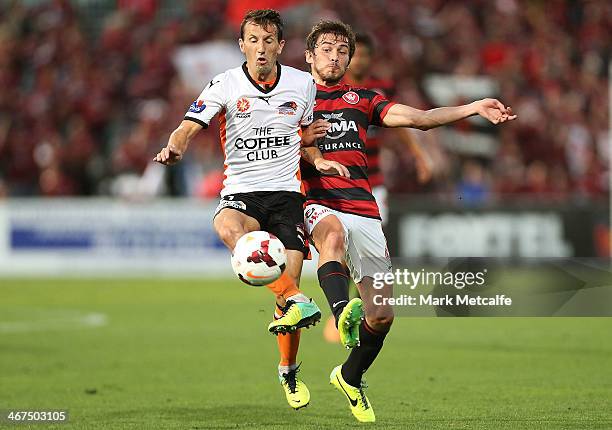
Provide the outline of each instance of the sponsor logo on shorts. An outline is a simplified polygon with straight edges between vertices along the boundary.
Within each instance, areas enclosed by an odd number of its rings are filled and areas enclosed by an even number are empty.
[[[239,210],[246,210],[247,206],[246,205],[243,201],[239,201],[227,200],[223,199],[219,204],[215,212],[216,214],[220,211],[225,208],[233,208]],[[229,196],[232,197],[233,199],[233,196]]]
[[[311,208],[306,211],[305,216],[308,221],[309,224],[312,225],[324,214],[330,212],[330,209],[326,208],[321,208],[319,209],[315,208]]]

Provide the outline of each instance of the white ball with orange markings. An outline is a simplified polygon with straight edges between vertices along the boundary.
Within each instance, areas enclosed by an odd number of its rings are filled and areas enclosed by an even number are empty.
[[[245,283],[251,286],[261,286],[266,285],[278,279],[282,274],[285,269],[287,260],[285,248],[283,244],[276,236],[264,231],[253,231],[242,236],[237,242],[232,255],[231,260],[232,267],[237,276]]]

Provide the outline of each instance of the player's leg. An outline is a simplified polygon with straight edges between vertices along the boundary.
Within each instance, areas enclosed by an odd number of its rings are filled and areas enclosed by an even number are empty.
[[[343,392],[350,402],[351,413],[360,421],[367,422],[375,422],[375,416],[372,405],[364,391],[366,386],[362,379],[362,375],[368,370],[382,349],[384,341],[393,321],[393,311],[391,305],[374,305],[374,296],[379,295],[383,297],[392,297],[393,286],[385,284],[381,289],[374,289],[372,277],[365,277],[357,284],[363,301],[365,310],[365,319],[360,326],[360,344],[352,350],[347,360],[341,365],[333,369],[330,378],[330,383]]]
[[[299,285],[304,255],[302,251],[287,248],[288,245],[277,234],[278,232],[269,231],[281,239],[286,248],[287,260],[286,267],[280,278],[268,285],[268,288],[276,295],[278,304],[282,307],[284,307],[288,298],[296,299],[296,298],[300,297],[302,301],[308,301],[307,297],[296,296],[300,294],[303,296],[303,294],[299,289]]]
[[[321,314],[320,310],[314,301],[303,293],[298,287],[299,277],[292,276],[291,269],[293,268],[301,270],[303,259],[303,253],[293,250],[287,249],[287,267],[280,279],[269,285],[277,296],[277,303],[281,308],[283,312],[282,317],[271,322],[267,329],[274,334],[293,332],[300,328],[307,328],[315,324],[320,320]],[[284,307],[281,300],[284,299]]]
[[[283,199],[283,203],[271,202],[277,212],[270,217],[266,226],[270,233],[275,234],[285,245],[287,252],[287,265],[282,277],[270,286],[277,295],[277,305],[274,316],[273,331],[282,333],[276,337],[281,357],[278,368],[280,381],[290,406],[296,409],[309,405],[310,394],[306,385],[296,375],[299,369],[297,362],[297,357],[301,329],[292,330],[288,324],[295,323],[296,327],[305,326],[309,321],[316,322],[320,316],[320,312],[314,303],[298,289],[300,280],[304,255],[308,250],[304,238],[302,208],[302,197],[296,193],[283,193],[278,197]]]
[[[222,241],[232,251],[240,237],[249,232],[261,229],[266,220],[266,213],[262,210],[264,195],[237,194],[230,196],[225,196],[220,203],[214,218],[214,228]],[[306,386],[296,376],[298,369],[296,361],[300,335],[299,330],[288,335],[278,337],[277,341],[280,353],[279,378],[286,394],[287,400],[291,407],[298,409],[305,406],[309,403],[310,395]],[[301,273],[303,254],[300,252],[288,251],[287,265],[283,279],[270,288],[276,294],[275,318],[281,318],[285,303],[284,294],[299,294],[297,287]]]
[[[341,220],[342,214],[320,205],[309,205],[305,211],[306,222],[309,227],[309,232],[320,255],[318,265],[318,277],[320,285],[327,299],[336,323],[341,343],[348,348],[353,347],[359,343],[358,332],[358,327],[363,314],[360,299],[349,300],[349,280],[344,263],[346,251],[347,229]]]
[[[322,275],[326,269],[320,270],[322,266],[329,262],[335,262],[342,261],[344,256],[344,231],[338,220],[334,217],[329,216],[329,221],[321,221],[320,225],[311,231],[311,237],[316,249],[320,250],[318,264],[318,271],[319,283],[324,292],[327,288],[331,288],[330,284],[334,283],[333,278],[326,280],[327,276]],[[342,342],[337,327],[337,318],[333,311],[333,304],[339,302],[329,302],[332,315],[327,319],[323,333],[325,340],[331,343],[337,343]],[[310,214],[314,213],[315,208],[310,208],[305,212]],[[328,301],[332,298],[326,294]],[[342,304],[342,299],[339,304]]]
[[[216,211],[213,222],[214,229],[221,240],[232,253],[238,239],[245,234],[252,231],[260,230],[262,215],[254,203],[252,203],[247,195],[243,194],[237,194],[223,197]]]
[[[275,196],[265,192],[256,193],[240,193],[223,197],[216,211],[213,224],[219,237],[232,252],[237,241],[246,233],[268,227],[270,218],[267,213],[270,203],[274,201]],[[269,232],[277,235],[287,249],[287,262],[286,269],[281,277],[276,281],[267,286],[275,295],[278,303],[281,307],[285,305],[285,298],[299,294],[298,284],[303,260],[303,252],[292,251],[291,244],[287,244],[286,233],[280,235],[268,228]],[[303,301],[309,301],[305,296]],[[304,247],[303,242],[300,247]]]
[[[326,341],[330,343],[340,343],[347,346],[347,341],[342,342],[336,323],[336,319],[332,313],[327,319],[323,332],[323,336]],[[343,263],[344,267],[348,277],[349,277],[349,303],[352,307],[356,304],[350,299],[360,298],[357,288],[350,276],[350,272],[344,261]],[[348,344],[349,349],[351,344],[357,344],[359,340],[358,338],[355,338],[350,342]],[[356,332],[358,335],[358,326]],[[362,308],[360,312],[364,312]]]
[[[249,232],[261,229],[260,221],[236,209],[226,207],[219,210],[217,214],[214,218],[214,227],[219,237],[232,252],[238,240],[245,234]],[[267,286],[276,296],[276,303],[282,308],[285,304],[285,300],[282,294],[295,294],[299,293],[295,282],[296,272],[295,267],[299,267],[301,272],[301,261],[295,262],[296,257],[289,251],[288,256],[287,268],[281,279]],[[260,220],[264,218],[260,215],[256,214]]]
[[[269,325],[269,330],[274,333],[290,332],[303,327],[309,327],[319,321],[321,315],[320,310],[316,304],[299,290],[298,286],[304,255],[308,255],[309,251],[304,229],[304,222],[302,206],[303,202],[303,197],[300,193],[282,192],[276,195],[276,201],[270,203],[272,213],[269,218],[267,226],[268,230],[282,241],[286,248],[288,258],[285,273],[274,283],[270,284],[277,294],[282,295],[286,301],[283,316]]]
[[[280,360],[278,366],[279,381],[285,392],[286,398],[290,406],[297,410],[308,405],[310,400],[310,394],[308,388],[297,376],[299,369],[297,362],[297,356],[299,347],[301,332],[301,328],[292,332],[282,333],[276,337],[280,355]],[[291,281],[298,294],[301,293],[297,289],[301,273],[301,260],[303,253],[290,250],[287,251],[288,257],[288,263],[284,273]],[[281,319],[286,309],[286,300],[281,294],[277,298],[274,315],[274,321]],[[285,294],[291,294],[290,290],[286,290]]]
[[[392,270],[385,239],[380,221],[358,217],[353,228],[350,247],[351,252],[349,258],[353,261],[359,259],[355,262],[356,270],[355,280],[362,299],[365,313],[365,318],[360,328],[360,346],[352,351],[347,361],[343,366],[342,374],[350,384],[358,385],[361,381],[362,374],[369,368],[381,349],[386,335],[390,329],[393,319],[393,308],[380,298],[392,297],[394,285],[382,283],[375,288],[373,278],[378,275],[384,275]],[[375,296],[379,296],[379,300],[375,300]]]
[[[312,205],[307,208],[306,214],[310,214],[307,222],[316,217],[318,221],[311,230],[310,235],[319,254],[318,268],[317,272],[319,283],[326,297],[337,324],[338,318],[342,310],[349,300],[348,290],[349,286],[348,276],[343,265],[345,250],[345,233],[343,225],[337,217],[327,208]]]
[[[365,318],[360,327],[360,345],[352,350],[347,360],[342,367],[342,374],[345,380],[350,384],[354,386],[360,386],[362,375],[367,371],[378,355],[383,346],[385,338],[391,327],[394,317],[392,305],[384,304],[380,304],[383,298],[388,298],[393,296],[393,284],[384,284],[383,288],[377,289],[373,288],[373,279],[369,276],[365,276],[357,285],[363,302],[365,314]],[[380,296],[376,302],[373,296]]]
[[[286,333],[276,336],[280,356],[280,360],[278,366],[278,374],[281,385],[284,390],[288,404],[293,408],[297,410],[308,405],[310,400],[310,394],[306,385],[296,376],[299,369],[297,362],[297,356],[299,347],[301,332],[301,328],[293,332]],[[283,307],[275,305],[274,320],[280,319],[283,314]]]
[[[316,304],[299,290],[297,285],[301,272],[304,256],[309,254],[308,242],[304,228],[303,207],[304,197],[298,192],[279,192],[274,194],[273,200],[269,201],[268,208],[270,215],[266,226],[269,232],[277,236],[284,244],[288,254],[287,266],[284,274],[279,280],[271,284],[271,288],[275,288],[275,292],[281,292],[286,301],[283,316],[269,325],[269,330],[274,333],[290,332],[303,327],[309,327],[320,320],[320,310]]]
[[[301,329],[276,335],[280,356],[280,361],[278,367],[279,380],[285,392],[286,398],[290,406],[297,410],[308,405],[310,400],[310,394],[306,385],[296,376],[299,369],[297,362],[297,357],[300,341]],[[290,288],[286,289],[277,296],[277,303],[275,307],[274,317],[274,321],[278,321],[283,317],[287,307],[286,300],[282,294],[289,294],[290,298],[296,294],[302,294],[298,288],[302,268],[303,252],[292,250],[287,250],[288,257],[287,264],[284,274],[291,283]]]
[[[374,289],[374,278],[378,273],[382,274],[392,271],[382,227],[380,221],[370,219],[362,217],[355,217],[351,226],[351,231],[347,251],[347,259],[361,296],[365,312],[365,318],[359,327],[360,344],[352,350],[347,360],[342,365],[335,368],[330,376],[330,382],[345,394],[349,400],[352,413],[359,421],[375,421],[375,416],[371,404],[364,392],[365,387],[362,380],[362,376],[372,364],[382,348],[384,341],[393,321],[393,308],[381,300],[375,300],[375,296],[382,296],[377,299],[393,296],[393,284],[378,285]]]

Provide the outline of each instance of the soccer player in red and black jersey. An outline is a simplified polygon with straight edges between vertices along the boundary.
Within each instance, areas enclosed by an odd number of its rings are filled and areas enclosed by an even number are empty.
[[[348,25],[335,21],[324,21],[314,26],[307,38],[306,60],[317,85],[314,129],[326,128],[326,136],[318,141],[318,146],[326,159],[337,161],[348,168],[351,177],[335,177],[322,175],[310,166],[308,154],[303,153],[302,179],[306,194],[305,216],[307,229],[320,255],[318,266],[319,281],[339,326],[340,335],[345,346],[353,348],[347,360],[332,370],[329,381],[347,397],[353,415],[360,421],[374,421],[375,417],[372,407],[363,390],[362,375],[371,365],[380,351],[393,320],[393,309],[385,299],[392,297],[393,284],[374,285],[374,279],[392,271],[391,264],[378,209],[367,175],[366,137],[368,126],[373,125],[387,127],[407,127],[426,130],[479,114],[496,125],[516,118],[509,107],[494,99],[485,99],[455,107],[445,107],[424,111],[390,101],[374,91],[349,85],[341,82],[355,50],[355,35]],[[348,300],[348,279],[342,262],[347,265],[360,293],[361,299]]]
[[[380,155],[382,147],[391,143],[400,143],[401,147],[409,151],[413,157],[416,169],[418,183],[424,184],[431,179],[432,173],[431,160],[415,137],[413,130],[402,128],[382,130],[381,127],[372,126],[368,128],[366,151],[368,171],[368,179],[378,206],[383,226],[385,226],[388,219],[387,192],[383,173],[380,164]],[[389,79],[380,79],[371,73],[371,67],[375,52],[374,40],[368,33],[355,33],[355,51],[342,82],[355,87],[361,87],[373,90],[388,99],[393,97],[396,91],[394,82]],[[340,337],[336,326],[334,317],[330,316],[326,323],[324,330],[324,338],[329,342],[340,343]],[[351,290],[351,296],[355,293]]]

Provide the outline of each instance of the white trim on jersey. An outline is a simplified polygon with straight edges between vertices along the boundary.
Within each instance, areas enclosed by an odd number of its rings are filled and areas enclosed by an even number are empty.
[[[185,118],[207,127],[214,115],[219,114],[221,143],[225,158],[224,180],[221,195],[260,191],[282,191],[301,192],[299,173],[300,148],[301,138],[298,131],[312,122],[316,93],[316,86],[311,75],[293,68],[277,64],[277,80],[273,86],[265,89],[256,84],[249,75],[245,65],[227,71],[214,77],[208,84],[186,114]]]

